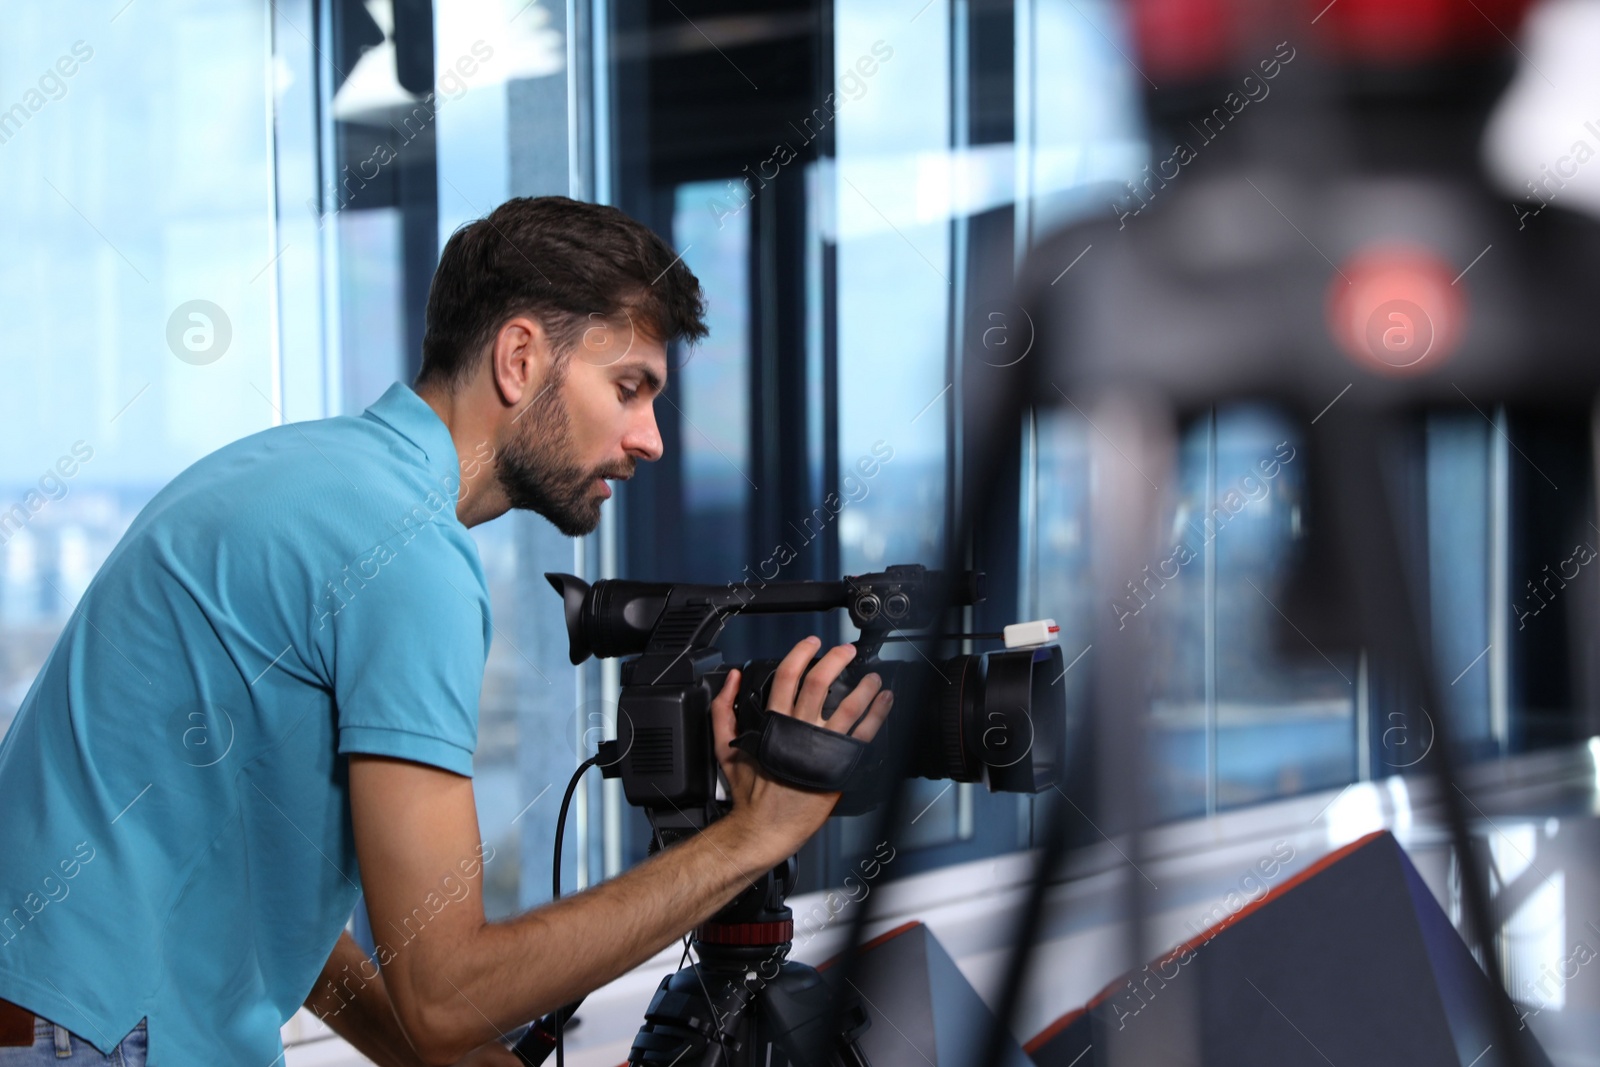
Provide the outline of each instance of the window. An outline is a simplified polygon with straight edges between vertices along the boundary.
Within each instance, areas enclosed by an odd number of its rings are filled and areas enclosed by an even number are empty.
[[[238,3],[195,9],[158,1],[121,12],[59,6],[17,7],[0,45],[5,109],[0,126],[0,194],[8,205],[0,238],[0,277],[12,298],[0,324],[9,387],[0,408],[0,731],[11,720],[78,598],[136,513],[162,485],[202,454],[283,419],[282,361],[272,342],[275,293],[273,221],[265,209],[272,186],[268,87],[260,77],[238,78],[237,70],[262,71],[268,51],[265,24],[256,5]]]
[[[7,199],[0,276],[18,298],[0,325],[10,376],[0,433],[0,728],[6,726],[87,583],[138,509],[181,468],[232,439],[279,422],[358,412],[418,366],[424,302],[440,249],[456,227],[515,195],[563,194],[615,203],[668,239],[706,286],[711,337],[674,354],[669,388],[655,406],[668,453],[620,491],[597,536],[571,542],[535,516],[511,515],[473,530],[491,586],[496,630],[483,693],[477,775],[481,829],[504,861],[487,881],[489,913],[502,916],[545,899],[556,801],[574,765],[613,729],[617,664],[569,665],[561,613],[543,573],[724,582],[747,574],[830,580],[907,561],[937,565],[969,451],[962,369],[997,337],[1021,338],[1008,296],[1014,262],[1045,232],[1107,207],[1149,157],[1126,33],[1110,0],[781,3],[751,13],[730,0],[692,4],[456,1],[432,6],[304,0],[192,8],[145,0],[111,12],[19,8],[0,49],[0,193]],[[1043,616],[1059,622],[1070,708],[1086,706],[1094,613],[1151,610],[1159,620],[1151,738],[1157,815],[1173,820],[1425,767],[1429,715],[1448,714],[1477,759],[1565,742],[1600,731],[1600,681],[1577,673],[1595,545],[1586,417],[1438,409],[1418,419],[1413,476],[1435,654],[1452,677],[1443,709],[1423,709],[1377,658],[1283,645],[1282,584],[1312,522],[1300,430],[1281,413],[1242,405],[1204,413],[1182,429],[1169,534],[1192,558],[1152,560],[1117,606],[1091,600],[1091,429],[1074,410],[1039,409],[1018,431],[1014,552],[992,553],[990,602],[972,615],[976,628]],[[898,874],[1028,845],[1032,801],[945,782],[916,782]],[[562,885],[587,885],[644,855],[644,829],[610,782],[579,790]],[[733,623],[721,644],[729,661],[781,654],[809,632],[848,640],[845,620],[771,617]],[[863,823],[839,820],[804,857],[802,888],[824,885],[862,841]],[[1088,742],[1078,737],[1071,775],[1087,774]]]
[[[661,415],[677,415],[682,450],[686,569],[675,576],[687,581],[728,582],[746,577],[728,561],[748,559],[746,516],[755,486],[750,477],[749,272],[749,214],[719,212],[712,206],[727,184],[715,181],[683,184],[677,188],[673,219],[673,242],[707,294],[706,323],[710,332],[675,369],[671,384],[678,400],[663,400]]]

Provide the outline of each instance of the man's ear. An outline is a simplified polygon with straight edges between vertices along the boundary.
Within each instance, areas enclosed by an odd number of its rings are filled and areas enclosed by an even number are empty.
[[[497,332],[491,345],[490,358],[494,386],[502,402],[511,408],[522,408],[531,402],[545,386],[549,378],[553,353],[541,324],[531,316],[519,315],[508,319]]]

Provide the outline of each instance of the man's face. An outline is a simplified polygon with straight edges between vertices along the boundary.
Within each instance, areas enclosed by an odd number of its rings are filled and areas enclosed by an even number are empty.
[[[562,366],[515,419],[512,434],[497,460],[497,477],[512,507],[538,512],[569,537],[591,533],[598,525],[602,502],[612,494],[604,479],[631,478],[638,460],[659,460],[663,448],[654,416],[653,401],[666,384],[666,348],[635,328],[626,316],[615,324],[593,319],[567,355]]]

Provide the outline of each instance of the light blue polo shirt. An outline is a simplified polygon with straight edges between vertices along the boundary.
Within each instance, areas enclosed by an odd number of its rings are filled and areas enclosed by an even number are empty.
[[[270,1066],[282,1053],[278,1030],[309,994],[361,891],[349,810],[346,752],[394,755],[471,775],[480,689],[491,633],[489,596],[475,544],[455,513],[460,477],[456,450],[445,425],[413,390],[398,382],[363,414],[275,427],[225,446],[182,472],[141,511],[85,592],[0,745],[0,996],[70,1029],[106,1052],[146,1017],[151,1067]]]

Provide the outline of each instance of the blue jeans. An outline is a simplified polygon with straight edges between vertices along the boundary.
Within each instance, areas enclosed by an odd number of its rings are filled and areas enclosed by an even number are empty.
[[[79,1064],[109,1064],[118,1067],[145,1067],[147,1051],[147,1032],[144,1020],[127,1034],[109,1056],[103,1056],[92,1044],[63,1027],[36,1017],[32,1047],[13,1046],[0,1048],[0,1067],[68,1067]]]

